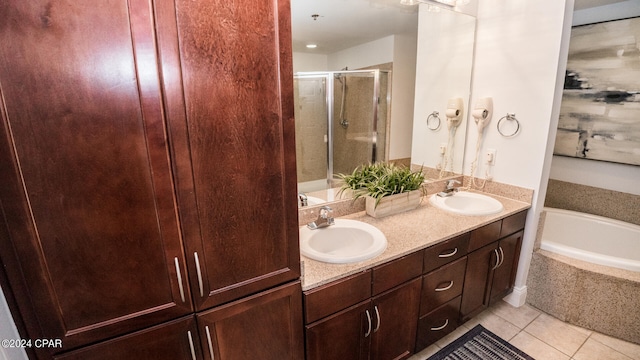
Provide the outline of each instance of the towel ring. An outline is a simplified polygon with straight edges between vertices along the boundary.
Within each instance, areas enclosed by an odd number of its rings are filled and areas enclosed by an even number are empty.
[[[505,137],[512,137],[519,133],[520,128],[520,124],[516,117],[515,118],[515,113],[507,113],[507,115],[503,117],[498,121],[497,125],[497,129],[500,134]],[[510,120],[511,121],[515,121],[516,125],[516,130],[512,133],[507,135],[501,131],[501,124],[504,119]]]
[[[438,130],[441,124],[441,121],[439,117],[439,112],[437,111],[433,111],[427,118],[427,128],[433,131],[434,131]],[[431,118],[433,118],[437,120],[437,125],[434,127],[430,126],[429,123]]]

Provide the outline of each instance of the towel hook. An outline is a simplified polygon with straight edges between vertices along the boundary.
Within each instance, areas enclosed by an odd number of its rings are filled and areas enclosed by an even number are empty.
[[[500,134],[505,137],[512,137],[519,133],[520,129],[520,124],[516,117],[515,113],[507,113],[507,115],[503,117],[498,121],[497,125],[497,129]],[[502,132],[501,127],[501,123],[502,123],[504,119],[511,121],[515,121],[516,124],[516,128],[514,132],[510,134],[506,134]]]

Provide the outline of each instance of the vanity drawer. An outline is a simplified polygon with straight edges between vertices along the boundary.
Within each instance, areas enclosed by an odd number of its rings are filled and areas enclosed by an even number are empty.
[[[472,231],[471,232],[470,241],[469,239],[468,253],[478,249],[499,239],[500,237],[501,228],[502,220],[499,220],[481,227]]]
[[[510,216],[502,220],[502,225],[500,233],[500,238],[507,236],[523,229],[524,229],[526,220],[527,211],[526,210],[519,213]]]
[[[420,314],[423,315],[428,313],[445,303],[456,297],[461,295],[464,281],[467,261],[466,256],[450,264],[446,265],[441,268],[423,276],[423,282],[421,299]]]
[[[423,273],[427,273],[441,266],[458,259],[466,255],[470,237],[470,233],[466,233],[430,247],[425,250],[424,257],[424,264]]]
[[[337,280],[331,283],[304,292],[304,301],[305,323],[310,323],[337,312],[348,307],[370,298],[371,296],[371,270],[349,276],[345,278]]]
[[[419,251],[374,268],[373,271],[373,278],[372,291],[373,295],[376,295],[412,279],[418,277],[422,274],[423,255],[423,251]]]
[[[458,327],[459,323],[459,312],[461,301],[461,296],[458,296],[430,313],[420,318],[418,322],[417,338],[415,351],[416,353],[420,351],[450,333]]]

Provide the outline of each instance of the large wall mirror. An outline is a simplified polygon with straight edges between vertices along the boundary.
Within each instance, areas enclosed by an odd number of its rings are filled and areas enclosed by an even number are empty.
[[[336,200],[334,174],[351,172],[356,166],[373,161],[388,161],[427,169],[429,179],[461,172],[463,159],[475,31],[475,18],[462,13],[425,4],[410,6],[402,5],[399,0],[291,0],[294,71],[298,181],[298,191],[305,194],[309,205]],[[447,106],[449,98],[461,98],[463,110],[460,125],[453,131],[447,127]],[[440,126],[436,129],[432,118],[426,119],[435,111],[439,113]],[[453,150],[444,157],[440,150],[443,143]]]

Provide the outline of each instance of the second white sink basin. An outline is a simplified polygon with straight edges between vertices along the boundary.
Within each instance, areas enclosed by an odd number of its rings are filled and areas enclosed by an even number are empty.
[[[430,197],[430,203],[435,206],[443,210],[462,215],[479,216],[495,214],[501,212],[504,208],[502,204],[497,200],[491,197],[473,192],[459,191],[450,196],[445,197],[441,197],[435,194]]]
[[[350,263],[362,261],[375,257],[381,254],[387,248],[387,240],[384,234],[378,229],[371,225],[360,221],[345,219],[335,219],[335,224],[327,227],[313,230],[306,227],[300,228],[300,250],[303,255],[312,259],[329,263]]]

